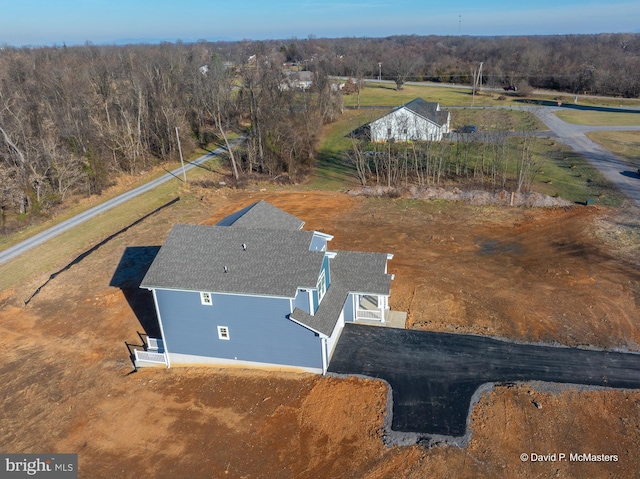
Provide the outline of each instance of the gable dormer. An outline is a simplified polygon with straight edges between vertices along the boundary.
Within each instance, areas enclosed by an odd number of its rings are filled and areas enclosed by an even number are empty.
[[[316,231],[314,231],[310,246],[310,251],[323,251],[321,252],[327,251],[327,242],[332,240],[334,236]]]

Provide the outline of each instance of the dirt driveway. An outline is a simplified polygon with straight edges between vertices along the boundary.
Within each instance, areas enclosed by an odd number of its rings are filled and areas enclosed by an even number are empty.
[[[640,467],[640,393],[629,391],[550,390],[539,384],[497,388],[481,397],[471,416],[471,439],[466,447],[385,447],[381,439],[387,391],[383,383],[373,380],[324,378],[303,374],[211,368],[132,370],[125,342],[138,343],[145,319],[134,314],[135,293],[109,285],[126,248],[158,246],[176,222],[211,223],[250,203],[262,198],[307,221],[306,227],[335,235],[331,248],[394,252],[389,268],[394,275],[391,308],[407,311],[410,328],[483,334],[517,340],[640,350],[640,326],[637,315],[640,293],[638,269],[628,259],[638,257],[638,236],[633,213],[625,219],[601,209],[529,210],[478,207],[445,203],[356,198],[336,193],[207,191],[190,187],[180,201],[120,235],[57,276],[25,307],[23,301],[45,282],[51,271],[0,293],[0,450],[8,452],[78,452],[81,478],[190,477],[273,478],[502,477],[632,477]],[[520,453],[557,451],[619,454],[616,463],[522,463]]]

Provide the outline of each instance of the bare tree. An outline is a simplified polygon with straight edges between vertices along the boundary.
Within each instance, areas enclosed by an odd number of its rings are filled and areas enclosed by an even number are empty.
[[[395,82],[397,90],[402,90],[402,87],[409,77],[418,68],[422,61],[422,58],[417,54],[411,51],[405,51],[395,48],[387,51],[383,58],[382,63],[384,67],[385,77],[391,78]]]

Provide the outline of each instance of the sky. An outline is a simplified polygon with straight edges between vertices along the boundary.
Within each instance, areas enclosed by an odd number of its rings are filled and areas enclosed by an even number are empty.
[[[253,40],[319,37],[381,37],[393,35],[527,35],[640,32],[640,1],[546,0],[529,1],[515,0],[309,0],[242,0],[238,1],[204,0],[0,0],[0,45],[21,46],[96,44],[112,44],[138,42],[217,40]]]

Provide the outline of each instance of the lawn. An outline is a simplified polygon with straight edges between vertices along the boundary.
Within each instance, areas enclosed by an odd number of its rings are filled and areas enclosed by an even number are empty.
[[[536,150],[538,157],[544,160],[542,171],[536,178],[531,189],[540,193],[559,197],[575,203],[585,203],[587,199],[593,200],[597,205],[617,207],[624,201],[624,195],[618,190],[607,182],[600,172],[594,168],[581,156],[574,153],[569,147],[557,143],[549,139],[539,141]]]
[[[473,101],[473,106],[500,106],[514,104],[517,97],[503,94],[501,92],[483,91],[476,94],[475,99],[472,98],[472,92],[469,88],[442,87],[427,85],[404,85],[401,91],[395,90],[395,84],[385,83],[367,82],[365,88],[360,91],[360,106],[398,106],[420,97],[428,101],[437,102],[443,106],[471,106]],[[351,94],[344,97],[345,106],[357,106],[357,94]]]
[[[532,190],[552,196],[557,196],[572,202],[583,203],[589,198],[597,204],[608,206],[617,206],[623,201],[622,195],[605,181],[601,174],[582,158],[574,154],[566,147],[548,138],[536,139],[535,154],[538,162],[543,164],[543,169],[534,182]],[[331,190],[343,190],[358,186],[354,168],[345,161],[347,152],[351,145],[351,140],[345,136],[358,127],[382,115],[386,110],[347,110],[339,120],[325,127],[319,149],[316,171],[313,180],[306,186],[312,189]],[[528,112],[490,109],[454,109],[452,113],[452,124],[457,125],[473,123],[478,125],[482,129],[493,129],[501,125],[508,130],[515,132],[526,130],[533,131],[544,129],[537,118]],[[468,146],[478,151],[469,151],[470,162],[469,167],[473,171],[473,158],[481,158],[482,143],[471,142]],[[515,138],[511,141],[510,151],[511,163],[519,156],[516,145],[519,139]]]
[[[351,188],[355,179],[353,169],[344,163],[344,152],[350,147],[350,140],[344,136],[359,126],[379,117],[391,107],[401,105],[418,97],[452,107],[452,129],[467,124],[477,125],[480,130],[491,130],[502,129],[513,132],[528,131],[543,131],[547,129],[532,113],[514,110],[471,108],[471,90],[464,88],[451,88],[427,85],[405,85],[402,91],[396,91],[393,84],[369,82],[361,92],[360,101],[361,106],[376,105],[387,105],[387,109],[376,109],[348,110],[338,121],[326,127],[320,145],[314,187],[331,188],[340,188],[341,182],[346,180]],[[567,148],[551,140],[543,138],[537,141],[536,152],[538,159],[544,163],[543,171],[534,181],[533,190],[575,202],[584,202],[589,198],[602,205],[619,205],[623,199],[622,195],[608,184],[599,172]],[[559,113],[560,118],[569,122],[590,125],[640,125],[640,113],[623,113],[607,111],[592,111],[580,109],[567,109]],[[611,138],[607,147],[639,162],[640,158],[632,156],[640,145],[639,133],[615,134],[602,132],[596,138]],[[500,106],[519,105],[528,100],[512,95],[485,91],[475,97],[474,106]],[[609,99],[580,98],[579,103],[604,107],[617,105],[634,106],[639,102]],[[345,105],[352,106],[356,103],[356,95],[349,95],[344,97]],[[546,97],[536,95],[535,100],[545,101]],[[569,104],[569,96],[563,101]],[[472,157],[479,156],[471,152]]]
[[[357,128],[377,118],[385,113],[387,109],[366,109],[362,110],[346,110],[338,121],[324,126],[316,160],[316,168],[312,179],[305,187],[318,190],[338,190],[351,188],[359,185],[355,176],[355,170],[344,162],[344,152],[350,148],[351,140],[346,136]]]
[[[591,140],[599,144],[613,153],[629,161],[629,163],[635,167],[640,167],[640,131],[599,131],[586,134]]]
[[[568,123],[591,126],[640,126],[640,111],[636,112],[626,112],[622,113],[618,112],[569,109],[556,112],[557,117]]]
[[[543,123],[533,114],[529,112],[519,110],[501,109],[495,109],[457,108],[451,110],[451,125],[452,129],[469,124],[477,125],[480,130],[486,130],[491,131],[500,130],[513,132],[532,131],[543,131],[547,129]]]
[[[575,95],[563,94],[556,92],[552,93],[548,93],[536,94],[535,97],[538,100],[543,100],[547,101],[551,104],[555,104],[559,101],[566,105],[575,104],[582,106],[614,107],[619,108],[632,107],[636,107],[640,106],[640,100],[636,99],[607,97],[585,96],[579,95],[576,104],[575,100]]]

